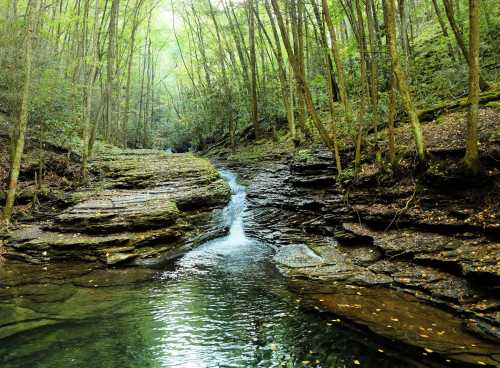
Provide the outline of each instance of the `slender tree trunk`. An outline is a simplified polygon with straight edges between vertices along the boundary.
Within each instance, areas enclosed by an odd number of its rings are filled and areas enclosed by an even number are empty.
[[[388,138],[389,160],[391,166],[395,167],[396,165],[395,135],[394,131],[394,127],[396,111],[396,100],[395,91],[397,87],[395,77],[393,72],[391,70],[390,75],[389,98],[388,121]]]
[[[127,77],[125,91],[125,110],[123,114],[123,118],[122,127],[123,134],[122,143],[125,148],[128,144],[128,128],[130,112],[130,95],[132,72],[133,61],[135,50],[135,44],[136,32],[139,25],[139,17],[140,9],[143,3],[143,0],[138,0],[134,12],[130,41],[127,70]]]
[[[92,104],[95,76],[97,69],[98,35],[98,29],[97,25],[99,14],[99,0],[95,0],[95,5],[94,22],[92,36],[92,41],[90,61],[90,69],[87,78],[87,82],[85,94],[85,101],[84,116],[83,131],[82,154],[82,175],[84,180],[86,180],[88,176],[89,145],[91,129],[90,122],[91,118]]]
[[[111,10],[108,31],[109,35],[108,44],[107,67],[107,85],[106,92],[107,102],[105,134],[105,138],[109,143],[111,136],[111,132],[115,123],[116,101],[117,90],[115,73],[116,59],[116,33],[119,14],[119,6],[120,0],[112,0]]]
[[[285,25],[279,5],[277,0],[271,0],[274,11],[282,37],[283,42],[289,58],[290,63],[293,69],[296,80],[305,98],[306,105],[311,116],[313,123],[318,131],[322,141],[329,149],[333,154],[335,151],[335,147],[333,142],[323,125],[315,108],[310,90],[299,62],[297,60],[297,55],[294,54]]]
[[[352,112],[350,102],[348,97],[347,90],[346,78],[343,64],[338,47],[338,43],[336,33],[331,17],[328,5],[328,0],[322,0],[323,12],[327,26],[329,31],[331,44],[331,51],[335,63],[337,75],[337,79],[339,90],[340,98],[343,105],[344,109],[346,124],[351,127],[352,124]]]
[[[32,57],[33,51],[32,47],[33,41],[33,36],[35,31],[36,17],[35,13],[37,8],[37,0],[31,0],[27,8],[28,16],[25,39],[24,81],[20,112],[18,122],[18,134],[16,138],[15,148],[10,165],[9,181],[6,201],[3,216],[6,221],[10,221],[12,215],[15,199],[21,163],[24,147],[26,130],[29,116],[30,95],[32,68]]]
[[[273,48],[271,40],[268,41],[272,48],[276,58],[278,66],[278,70],[283,102],[287,116],[288,128],[291,138],[294,143],[296,142],[296,132],[293,108],[290,96],[290,80],[288,82],[285,64],[281,48],[281,43],[276,26],[275,20],[270,7],[269,0],[265,0],[266,11],[270,22],[275,44]],[[265,31],[263,24],[262,26],[263,30]]]
[[[365,32],[364,21],[360,4],[360,0],[355,0],[356,15],[354,27],[358,30],[355,32],[357,36],[357,40],[360,56],[361,102],[358,117],[358,131],[356,140],[355,159],[355,171],[358,172],[361,162],[361,155],[363,135],[363,125],[366,115],[366,111],[367,99],[370,95],[370,91],[367,74],[367,66],[368,62]]]
[[[335,94],[333,72],[333,66],[331,61],[330,52],[326,38],[326,31],[324,21],[320,14],[318,5],[315,0],[312,2],[313,8],[318,24],[320,36],[319,37],[319,42],[323,50],[323,57],[324,63],[327,73],[326,79],[330,114],[332,135],[335,147],[335,157],[337,172],[339,176],[342,171],[342,167],[338,143],[337,136],[337,127],[336,125],[334,96]]]
[[[224,57],[224,46],[222,40],[221,32],[213,6],[210,0],[207,0],[209,7],[210,11],[210,15],[216,32],[218,51],[218,58],[220,66],[223,79],[224,101],[227,101],[227,107],[229,111],[229,122],[228,126],[231,150],[234,152],[236,148],[235,135],[235,129],[233,108],[232,93],[231,93],[229,81],[226,70],[226,63]]]
[[[255,136],[256,141],[260,138],[260,131],[258,119],[258,113],[257,90],[257,64],[256,60],[255,39],[255,25],[254,4],[254,0],[249,0],[248,3],[249,31],[250,60],[251,78],[251,113]]]
[[[293,43],[293,51],[295,54],[296,62],[301,74],[304,75],[304,80],[306,80],[304,66],[304,54],[302,24],[302,15],[301,13],[302,9],[301,2],[304,0],[290,0],[289,9],[294,45]],[[296,102],[298,123],[306,139],[312,139],[311,133],[306,121],[306,96],[304,96],[304,91],[300,83],[296,83],[297,104]]]
[[[445,37],[450,56],[454,61],[455,59],[455,52],[449,38],[449,34],[445,23],[442,16],[441,11],[437,2],[437,0],[432,0],[433,7],[444,37]]]
[[[384,8],[386,20],[386,25],[387,39],[392,68],[396,78],[399,91],[411,123],[417,151],[418,157],[421,162],[426,161],[426,149],[421,126],[411,95],[407,81],[406,76],[402,70],[395,41],[396,39],[396,32],[394,4],[394,0],[384,0]]]
[[[470,64],[471,60],[462,32],[459,26],[456,21],[454,14],[452,5],[451,0],[443,0],[444,5],[446,14],[451,28],[455,36],[458,45],[467,63]],[[483,79],[481,75],[479,77],[481,90],[488,90],[490,87],[488,83]]]
[[[476,173],[479,171],[478,137],[479,102],[480,84],[479,80],[480,72],[479,54],[480,36],[480,27],[479,4],[479,0],[469,0],[469,23],[470,27],[469,34],[469,47],[470,51],[469,68],[469,107],[467,121],[467,135],[465,161],[466,166],[471,172]]]

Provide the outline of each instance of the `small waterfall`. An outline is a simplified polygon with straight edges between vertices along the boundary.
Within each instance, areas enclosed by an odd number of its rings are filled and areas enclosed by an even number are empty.
[[[223,214],[225,223],[230,229],[229,234],[224,240],[229,243],[238,244],[243,244],[249,241],[245,235],[243,223],[243,214],[246,208],[246,192],[245,188],[237,183],[237,178],[236,174],[227,171],[221,170],[220,173],[223,178],[227,181],[232,191],[232,196],[230,202],[226,207]]]

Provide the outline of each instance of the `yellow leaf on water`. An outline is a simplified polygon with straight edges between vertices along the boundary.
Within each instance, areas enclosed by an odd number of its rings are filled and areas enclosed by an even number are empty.
[[[360,365],[361,364],[359,360],[355,360],[353,361],[355,365]]]
[[[381,353],[385,352],[384,351],[384,350],[380,348],[377,350]]]
[[[424,348],[425,351],[429,353],[432,353],[434,351],[429,348]]]
[[[476,362],[480,365],[488,365],[484,362],[480,361]]]

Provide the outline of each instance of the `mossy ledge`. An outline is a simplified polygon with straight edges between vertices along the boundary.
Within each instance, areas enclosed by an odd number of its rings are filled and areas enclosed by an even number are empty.
[[[218,216],[231,195],[229,187],[208,160],[189,154],[175,155],[153,150],[123,150],[115,149],[110,153],[99,155],[92,163],[93,172],[101,172],[100,179],[84,190],[67,195],[70,206],[46,222],[23,225],[4,235],[4,257],[24,260],[31,263],[42,263],[61,260],[103,262],[109,265],[128,264],[154,264],[176,257],[211,236],[217,236],[225,231],[218,220]]]

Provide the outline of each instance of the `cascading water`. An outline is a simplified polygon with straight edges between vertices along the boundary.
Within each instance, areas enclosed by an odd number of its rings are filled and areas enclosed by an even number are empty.
[[[230,229],[229,236],[226,241],[238,244],[244,244],[248,242],[248,240],[245,235],[243,225],[243,213],[246,208],[246,191],[244,187],[237,183],[237,176],[233,173],[226,171],[221,171],[220,174],[228,183],[232,191],[232,196],[229,204],[224,210],[224,219],[226,224]]]
[[[174,271],[163,271],[155,280],[134,284],[120,283],[104,288],[77,287],[78,283],[60,284],[53,289],[54,295],[43,295],[49,302],[37,304],[36,308],[47,308],[48,313],[56,318],[53,325],[19,334],[2,341],[0,348],[0,367],[11,368],[22,366],[35,368],[118,367],[203,368],[304,367],[352,367],[354,361],[362,361],[364,367],[409,367],[408,361],[404,363],[382,354],[362,335],[300,309],[295,296],[288,294],[285,284],[270,261],[272,254],[271,248],[245,236],[244,225],[244,213],[246,209],[246,189],[237,183],[236,174],[221,170],[221,174],[232,188],[232,199],[223,212],[223,220],[230,229],[228,236],[210,241],[185,255]],[[74,293],[66,302],[55,304],[51,301],[60,298],[61,293]],[[78,314],[73,313],[77,304]]]

